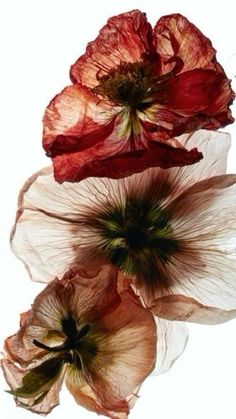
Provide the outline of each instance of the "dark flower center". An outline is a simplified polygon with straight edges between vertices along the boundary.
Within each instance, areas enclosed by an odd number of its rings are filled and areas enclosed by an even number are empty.
[[[103,254],[105,253],[108,260],[119,267],[125,273],[132,276],[140,275],[147,278],[157,271],[157,266],[169,263],[172,255],[179,250],[179,244],[174,234],[167,211],[157,202],[152,199],[135,197],[128,197],[124,206],[112,206],[105,211],[98,214],[89,221],[89,225],[96,229],[101,239],[101,250]]]
[[[65,362],[69,363],[74,364],[81,370],[81,358],[86,359],[86,363],[92,359],[96,355],[97,351],[97,347],[95,342],[92,338],[88,336],[91,326],[88,324],[83,325],[79,330],[73,317],[74,316],[68,315],[68,317],[62,319],[61,323],[63,332],[66,337],[64,342],[60,345],[56,346],[48,346],[36,340],[33,340],[34,345],[49,352],[56,353],[61,353]]]
[[[122,63],[116,68],[112,70],[106,75],[100,78],[99,82],[99,86],[95,88],[95,92],[110,99],[115,105],[127,106],[134,110],[142,110],[149,106],[151,98],[150,98],[154,84],[155,78],[152,73],[151,68],[146,62],[127,63]]]

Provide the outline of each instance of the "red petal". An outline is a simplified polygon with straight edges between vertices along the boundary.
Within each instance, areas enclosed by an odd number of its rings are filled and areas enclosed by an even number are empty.
[[[157,112],[156,118],[160,125],[165,127],[168,122],[168,128],[169,136],[175,136],[183,134],[185,132],[191,132],[200,128],[217,129],[233,122],[234,120],[228,107],[232,102],[234,98],[234,94],[231,88],[228,80],[223,74],[210,70],[201,70],[196,69],[181,74],[162,83],[160,93],[157,101],[163,105],[163,109]]]
[[[74,83],[79,82],[87,86],[92,88],[98,85],[98,78],[108,73],[110,70],[124,62],[137,62],[141,60],[144,53],[148,53],[152,48],[152,30],[151,25],[147,22],[145,14],[137,10],[115,16],[110,18],[105,26],[101,29],[97,38],[88,44],[85,54],[79,58],[71,68],[71,79]]]
[[[44,117],[44,129],[43,146],[49,155],[53,155],[60,154],[67,151],[80,150],[95,144],[108,135],[113,130],[113,118],[114,110],[102,103],[84,86],[77,84],[66,88],[52,100],[46,110]]]
[[[195,148],[189,151],[183,148],[175,148],[163,143],[150,141],[148,149],[128,152],[105,158],[98,158],[97,149],[90,149],[85,152],[80,152],[58,156],[53,159],[54,171],[55,180],[61,183],[65,181],[79,181],[88,177],[93,177],[97,176],[101,177],[120,178],[128,176],[134,173],[141,172],[150,167],[156,167],[169,168],[175,166],[183,166],[195,163],[202,158],[202,154],[198,152]]]
[[[158,102],[165,106],[170,110],[178,111],[183,115],[191,115],[197,112],[204,112],[210,114],[219,113],[226,110],[231,102],[234,96],[227,79],[221,74],[211,70],[206,70],[196,69],[181,74],[162,83],[161,88],[161,93],[158,98]]]
[[[174,58],[181,59],[183,66],[181,70],[182,72],[197,68],[217,70],[218,71],[224,73],[223,70],[216,60],[215,56],[216,52],[210,40],[202,34],[200,30],[183,16],[179,14],[171,14],[171,15],[161,17],[154,28],[154,37],[156,44],[156,50],[161,55],[163,64],[163,72],[168,73],[173,68]]]

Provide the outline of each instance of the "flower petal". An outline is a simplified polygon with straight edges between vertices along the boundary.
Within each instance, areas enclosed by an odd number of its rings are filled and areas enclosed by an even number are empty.
[[[29,327],[31,319],[31,311],[27,311],[29,312],[21,314],[20,330],[15,334],[9,337],[5,341],[4,348],[10,360],[18,363],[21,367],[25,367],[32,363],[32,360],[40,360],[46,353],[31,343],[33,339],[30,335],[29,331]],[[34,337],[39,334],[41,339],[43,335],[41,328],[34,327]]]
[[[93,321],[99,316],[106,315],[112,308],[112,310],[121,302],[117,290],[117,280],[118,270],[111,265],[101,267],[95,277],[88,278],[72,271],[67,272],[61,280],[56,279],[49,284],[36,298],[32,307],[31,323],[37,324],[50,330],[62,331],[61,319],[67,317],[70,311],[76,319],[80,319],[80,321]]]
[[[147,22],[145,14],[136,9],[132,11],[115,16],[110,18],[105,26],[101,29],[97,38],[88,44],[85,54],[79,58],[71,68],[71,80],[75,83],[81,83],[88,87],[93,88],[98,85],[99,78],[108,73],[110,69],[118,66],[123,62],[136,62],[141,61],[143,54],[148,53],[152,47],[152,30],[151,25]]]
[[[174,363],[184,351],[187,344],[188,338],[188,330],[185,324],[180,322],[166,320],[162,318],[155,317],[157,328],[158,339],[157,340],[157,346],[156,363],[153,375],[157,375],[162,374],[168,371],[172,367]],[[153,312],[155,315],[155,310]]]
[[[215,56],[216,52],[210,40],[202,34],[202,32],[185,17],[180,14],[171,14],[160,18],[154,29],[154,34],[156,42],[156,50],[161,55],[163,62],[163,71],[168,73],[173,65],[173,61],[171,64],[171,59],[176,58],[181,59],[182,63],[182,72],[196,68],[211,69],[219,72],[223,72],[223,70],[216,60]]]
[[[62,278],[66,271],[74,267],[87,274],[94,276],[99,270],[101,266],[101,259],[97,261],[92,253],[91,245],[96,248],[96,237],[91,237],[90,229],[82,227],[81,219],[105,198],[106,201],[108,194],[112,199],[112,186],[101,179],[88,179],[82,183],[74,184],[65,183],[61,185],[54,181],[53,176],[50,169],[44,169],[33,176],[28,180],[20,192],[16,222],[11,235],[12,250],[24,263],[32,279],[41,282],[50,282],[55,276]]]
[[[172,186],[170,193],[172,199],[194,184],[202,180],[215,176],[221,175],[226,173],[228,152],[231,144],[231,136],[227,133],[202,130],[188,134],[184,134],[177,139],[184,148],[191,149],[195,146],[202,153],[203,158],[193,166],[186,166],[179,168],[173,168],[166,173],[169,182]]]
[[[82,180],[87,177],[100,176],[98,177],[120,178],[128,176],[134,173],[141,172],[150,167],[160,167],[167,168],[175,166],[179,166],[190,165],[198,161],[202,158],[202,154],[195,148],[189,151],[183,148],[175,148],[168,144],[151,141],[147,149],[125,152],[119,152],[115,155],[109,155],[105,147],[98,148],[89,150],[85,153],[66,154],[55,158],[53,162],[54,166],[54,173],[56,181],[60,182],[69,181],[73,182]]]
[[[46,110],[43,121],[44,125],[43,145],[48,155],[53,156],[81,150],[88,148],[105,138],[113,130],[113,118],[116,113],[116,109],[107,106],[102,102],[88,89],[80,84],[67,87],[52,100]]]
[[[173,320],[184,321],[207,324],[219,324],[230,320],[236,317],[236,309],[230,310],[224,310],[214,307],[205,306],[192,298],[187,297],[179,294],[180,295],[171,295],[158,298],[153,303],[151,310],[156,316],[164,318],[173,321]]]
[[[229,106],[232,102],[234,98],[234,94],[226,77],[221,73],[210,70],[195,69],[170,78],[162,84],[161,94],[157,101],[164,107],[157,114],[157,119],[161,117],[164,121],[168,120],[172,127],[172,134],[174,136],[201,128],[216,129],[233,122]]]
[[[104,337],[100,339],[98,356],[94,359],[94,364],[90,369],[90,385],[91,389],[85,388],[83,393],[76,391],[76,377],[72,370],[66,378],[67,385],[74,396],[81,403],[83,397],[86,403],[86,408],[91,403],[90,408],[95,409],[98,413],[102,412],[93,404],[95,399],[97,405],[101,405],[108,411],[122,411],[128,414],[129,410],[127,399],[140,385],[146,377],[153,370],[155,360],[156,330],[154,319],[150,312],[140,305],[138,298],[130,290],[120,293],[121,304],[111,312],[99,318],[98,323],[104,332]]]
[[[62,384],[63,378],[63,374],[61,374],[60,378],[55,381],[48,391],[44,394],[37,396],[29,398],[19,397],[15,395],[15,400],[18,405],[27,409],[33,412],[41,414],[47,414],[51,412],[53,408],[59,404],[59,394]],[[15,394],[16,389],[20,387],[24,376],[27,372],[27,369],[21,369],[15,365],[9,360],[5,359],[1,361],[1,366],[6,380],[11,389],[13,394]]]
[[[191,187],[175,200],[168,208],[172,216],[172,227],[176,238],[180,241],[181,251],[171,261],[167,268],[168,275],[173,279],[172,285],[166,294],[179,294],[196,299],[201,304],[225,310],[235,310],[236,284],[235,278],[236,266],[236,246],[235,240],[236,222],[235,218],[236,202],[236,175],[224,175],[205,180]]]

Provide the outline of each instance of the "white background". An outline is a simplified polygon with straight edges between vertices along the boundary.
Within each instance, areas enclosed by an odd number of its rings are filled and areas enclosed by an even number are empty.
[[[110,16],[137,8],[146,12],[149,20],[153,25],[161,15],[177,12],[184,14],[202,30],[212,41],[218,52],[218,59],[225,68],[235,87],[236,64],[235,25],[234,1],[228,0],[216,2],[204,0],[193,1],[187,0],[161,0],[157,1],[145,0],[93,1],[57,0],[3,0],[1,4],[0,19],[1,64],[0,71],[1,122],[0,126],[1,144],[0,176],[1,188],[1,215],[0,240],[1,270],[0,317],[1,321],[0,334],[2,348],[4,338],[18,330],[19,313],[28,309],[35,295],[42,289],[42,285],[30,282],[24,267],[11,253],[8,242],[9,234],[14,218],[18,191],[27,177],[40,168],[50,163],[41,147],[41,119],[45,108],[51,98],[69,83],[69,67],[84,51],[86,44],[97,36],[99,30]],[[143,386],[140,399],[130,415],[130,419],[197,419],[202,418],[213,419],[235,419],[236,333],[236,320],[215,327],[196,325],[190,325],[190,340],[184,353],[169,373],[162,376],[149,378]],[[97,416],[76,405],[65,388],[61,394],[61,405],[51,413],[51,419],[64,419],[66,415],[72,419],[91,419]],[[1,376],[0,389],[0,413],[2,419],[29,419],[37,416],[25,410],[15,407],[12,397],[3,391],[7,387]],[[230,126],[226,129],[233,135],[233,147],[231,151],[229,170],[235,173],[236,126]]]

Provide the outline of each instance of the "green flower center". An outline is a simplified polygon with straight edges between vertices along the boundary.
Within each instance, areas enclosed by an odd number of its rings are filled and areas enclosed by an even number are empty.
[[[157,202],[146,197],[142,199],[135,197],[128,197],[124,206],[112,206],[95,216],[88,224],[95,228],[100,237],[100,248],[110,262],[117,266],[126,274],[133,276],[139,275],[147,279],[157,271],[158,265],[165,265],[170,262],[171,256],[179,250],[179,244],[174,234],[167,211]]]
[[[135,110],[143,110],[150,105],[150,97],[153,87],[155,78],[150,70],[150,66],[145,62],[128,63],[123,62],[117,68],[110,70],[110,72],[99,80],[99,86],[95,88],[95,92],[110,99],[115,105],[127,106]]]

